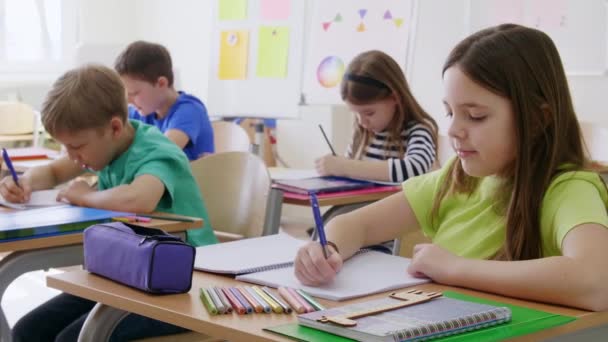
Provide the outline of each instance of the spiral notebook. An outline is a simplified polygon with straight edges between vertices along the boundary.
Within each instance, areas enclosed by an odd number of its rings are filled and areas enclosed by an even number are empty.
[[[398,302],[399,300],[387,297],[379,299],[298,315],[299,324],[305,326],[361,341],[418,341],[442,337],[487,327],[507,322],[511,320],[511,312],[510,308],[477,303],[444,297],[439,298],[426,302],[370,316],[356,318],[357,325],[353,327],[344,327],[330,323],[323,323],[316,321],[323,316],[331,316],[342,315]]]
[[[307,240],[300,240],[283,233],[272,235],[198,247],[196,249],[196,257],[193,269],[213,273],[237,275],[249,273],[258,272],[291,266],[299,248],[308,242]]]
[[[412,276],[406,271],[411,259],[383,253],[371,250],[363,249],[344,262],[343,266],[332,282],[316,287],[306,286],[300,283],[294,274],[294,269],[292,265],[274,268],[266,271],[245,274],[237,276],[236,280],[258,284],[276,288],[280,286],[301,289],[313,296],[336,301],[340,301],[392,290],[403,288],[429,282],[428,278],[417,278]]]

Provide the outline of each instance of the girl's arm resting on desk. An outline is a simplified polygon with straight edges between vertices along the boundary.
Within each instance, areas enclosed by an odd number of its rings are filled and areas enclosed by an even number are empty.
[[[354,160],[343,157],[328,155],[316,160],[315,165],[318,173],[323,176],[329,175],[354,178],[391,182],[390,175],[387,164],[387,161],[374,160],[368,161]]]
[[[605,227],[595,224],[582,224],[571,230],[564,239],[562,245],[562,256],[520,261],[498,261],[469,259],[458,257],[435,245],[429,244],[416,246],[413,260],[409,269],[410,273],[422,273],[440,283],[471,288],[509,296],[571,306],[594,311],[608,310],[608,292],[605,287],[608,282],[608,269],[605,264],[608,259],[608,231]]]
[[[84,182],[76,182],[72,184],[67,188],[60,192],[60,199],[65,199],[71,203],[76,205],[110,210],[125,211],[139,213],[148,213],[154,211],[165,191],[165,187],[161,180],[154,176],[150,175],[140,175],[132,183],[118,186],[102,191],[96,191],[90,187]]]
[[[408,229],[418,229],[418,223],[410,206],[403,193],[399,192],[379,201],[354,211],[333,218],[326,227],[327,240],[335,243],[339,250],[339,255],[343,261],[349,258],[362,247],[381,243],[399,237]],[[323,255],[318,242],[312,242],[299,249],[295,264],[295,275],[303,284],[315,286],[331,281],[340,268],[342,264],[332,258],[334,254],[326,260]]]

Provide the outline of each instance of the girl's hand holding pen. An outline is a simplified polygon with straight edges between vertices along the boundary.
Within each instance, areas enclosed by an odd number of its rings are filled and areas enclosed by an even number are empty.
[[[342,258],[338,252],[330,245],[326,246],[328,253],[328,258],[326,259],[323,253],[321,244],[315,241],[308,243],[299,249],[294,264],[294,272],[297,279],[305,285],[312,286],[318,286],[332,281],[342,267],[343,263]]]
[[[344,168],[345,162],[348,158],[335,156],[329,154],[315,160],[315,168],[318,174],[322,176],[344,176]]]

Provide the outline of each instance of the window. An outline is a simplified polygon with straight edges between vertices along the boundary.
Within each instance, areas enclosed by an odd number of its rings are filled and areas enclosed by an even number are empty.
[[[57,69],[66,64],[72,55],[75,44],[76,16],[75,4],[74,0],[0,0],[0,71],[7,72],[15,72],[24,71],[31,72]]]

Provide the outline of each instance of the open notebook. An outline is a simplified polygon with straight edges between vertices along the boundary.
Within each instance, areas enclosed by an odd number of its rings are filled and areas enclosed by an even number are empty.
[[[267,271],[245,274],[236,277],[237,280],[273,287],[286,287],[299,288],[316,297],[337,301],[345,300],[391,290],[403,288],[428,282],[430,280],[423,278],[416,278],[408,274],[406,270],[409,264],[410,259],[369,250],[363,250],[346,261],[334,280],[330,283],[319,287],[313,287],[305,286],[298,281],[294,274],[293,265],[286,266]]]
[[[426,302],[370,316],[356,318],[357,324],[353,327],[345,327],[329,323],[323,323],[316,321],[323,316],[338,316],[357,312],[400,302],[399,300],[388,297],[304,314],[298,316],[299,324],[361,341],[418,341],[446,336],[483,328],[502,323],[508,322],[511,318],[511,312],[509,308],[476,303],[450,298],[442,297]]]
[[[56,200],[59,190],[55,189],[48,190],[36,191],[32,192],[29,202],[25,203],[14,203],[6,201],[0,194],[0,205],[14,209],[20,210],[46,207],[64,205],[68,203],[60,202]]]
[[[229,274],[236,275],[273,269],[291,266],[299,248],[309,241],[294,238],[287,234],[280,233],[278,234],[223,243],[199,247],[196,248],[196,256],[194,265],[194,269],[214,273]]]

